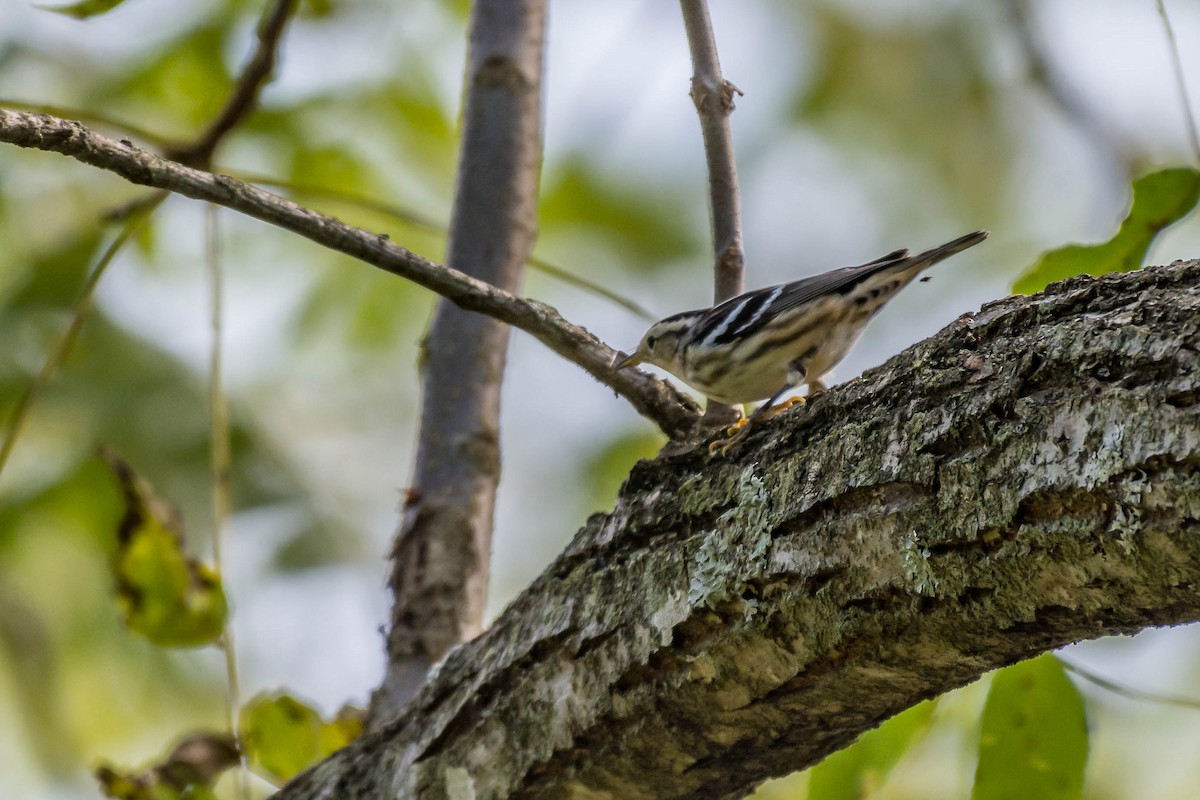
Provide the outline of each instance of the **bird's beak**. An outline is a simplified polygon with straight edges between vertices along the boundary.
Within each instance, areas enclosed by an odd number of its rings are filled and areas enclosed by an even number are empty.
[[[626,356],[617,362],[612,369],[616,370],[620,370],[625,368],[643,363],[645,359],[640,353],[634,351],[634,353]],[[618,353],[619,356],[624,354]]]

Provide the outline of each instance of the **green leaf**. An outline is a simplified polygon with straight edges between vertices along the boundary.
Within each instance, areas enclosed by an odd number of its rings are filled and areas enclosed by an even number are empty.
[[[1081,797],[1088,750],[1088,734],[1083,699],[1056,657],[1048,654],[999,671],[993,679],[983,713],[978,762],[971,800],[1071,800]]]
[[[222,635],[227,614],[227,603],[219,577],[213,569],[188,556],[184,551],[178,516],[153,494],[149,484],[115,453],[106,450],[101,453],[120,483],[126,502],[125,514],[118,526],[118,549],[115,565],[119,600],[123,609],[127,627],[161,647],[194,647],[215,643]]]
[[[332,721],[325,721],[315,709],[283,692],[275,695],[260,695],[242,708],[239,714],[240,738],[248,758],[257,773],[280,786],[295,775],[358,738],[363,730],[363,711],[349,706],[343,707]]]
[[[1176,167],[1150,173],[1135,180],[1132,185],[1133,198],[1130,210],[1116,235],[1107,242],[1095,245],[1069,245],[1046,253],[1016,281],[1013,288],[1016,293],[1030,294],[1041,290],[1051,283],[1081,274],[1099,275],[1111,272],[1128,272],[1141,267],[1150,246],[1159,233],[1188,214],[1200,199],[1200,173],[1190,167]]]
[[[853,745],[831,755],[811,770],[807,800],[858,800],[863,797],[872,796],[871,790],[879,786],[902,756],[929,730],[931,717],[935,704],[931,701],[926,701],[895,716],[876,729],[863,734]]]
[[[79,1],[65,6],[38,5],[37,8],[81,19],[85,19],[105,13],[112,10],[121,4],[125,0],[77,0]]]

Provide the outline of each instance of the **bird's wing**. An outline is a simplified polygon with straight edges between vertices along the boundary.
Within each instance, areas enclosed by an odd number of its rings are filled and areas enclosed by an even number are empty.
[[[774,317],[824,296],[848,292],[863,281],[879,273],[892,269],[911,270],[910,278],[929,266],[983,241],[989,235],[987,231],[981,230],[964,235],[942,245],[913,255],[906,249],[897,250],[865,264],[842,268],[796,281],[749,292],[724,302],[708,311],[696,325],[692,341],[704,341],[711,345],[726,344],[740,337],[751,335]]]
[[[838,269],[800,280],[749,292],[724,302],[707,312],[698,324],[693,335],[696,340],[707,340],[709,344],[724,344],[738,337],[749,335],[773,317],[822,296],[845,290],[874,274],[902,264],[908,258],[909,250],[898,250],[866,264]],[[765,313],[769,307],[772,313]]]

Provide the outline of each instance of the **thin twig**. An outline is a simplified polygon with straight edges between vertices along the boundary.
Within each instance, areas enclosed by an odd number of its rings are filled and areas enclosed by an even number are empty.
[[[587,331],[567,322],[549,305],[515,296],[449,268],[435,263],[389,241],[387,237],[359,229],[232,178],[191,168],[101,135],[79,123],[41,114],[0,109],[0,141],[69,156],[89,165],[110,171],[135,184],[150,186],[226,207],[298,234],[314,242],[424,286],[466,309],[489,315],[524,330],[628,400],[638,412],[655,422],[667,435],[688,435],[693,429],[697,412],[695,404],[671,385],[644,372],[611,369],[618,354]]]
[[[242,171],[227,171],[233,176],[248,183],[286,190],[299,195],[332,200],[354,207],[387,216],[411,227],[439,235],[447,235],[447,226],[421,214],[384,201],[347,191],[297,183]],[[655,321],[660,317],[634,301],[607,288],[536,256],[531,256],[528,262],[529,266],[564,283],[604,298],[648,321]]]
[[[1065,660],[1060,655],[1059,660],[1067,670],[1076,674],[1095,685],[1113,693],[1130,699],[1192,709],[1200,709],[1200,700],[1176,695],[1167,695],[1143,690],[1112,680]]]
[[[1177,86],[1185,116],[1185,123],[1196,164],[1200,167],[1200,133],[1198,133],[1196,119],[1191,104],[1186,82],[1184,69],[1173,28],[1166,10],[1164,0],[1156,0],[1159,13],[1165,28],[1177,82]]]
[[[187,146],[166,150],[168,157],[190,166],[207,167],[216,148],[226,135],[246,119],[256,109],[260,92],[273,73],[283,31],[298,7],[298,0],[275,0],[266,11],[257,31],[258,44],[222,110],[205,131],[192,143]]]
[[[75,304],[71,321],[67,329],[51,350],[39,374],[22,395],[9,415],[4,438],[0,445],[0,473],[2,473],[26,421],[30,408],[48,386],[50,381],[70,352],[86,319],[90,316],[97,284],[124,245],[139,229],[152,212],[168,196],[166,192],[159,192],[153,197],[153,202],[143,206],[127,219],[120,232],[103,253],[82,287],[79,297]]]
[[[224,581],[224,541],[230,510],[230,452],[227,401],[223,390],[222,350],[223,292],[217,207],[210,205],[205,208],[205,256],[210,285],[211,316],[210,375],[209,389],[213,533],[212,543],[215,568]],[[237,738],[236,717],[240,702],[240,686],[231,618],[227,615],[219,646],[223,653],[227,679],[225,712],[227,732]],[[240,768],[234,773],[234,794],[242,800],[249,799],[249,774],[244,749],[238,747]]]
[[[741,94],[739,89],[723,77],[706,0],[680,0],[693,68],[691,95],[700,120],[709,177],[709,202],[714,254],[714,302],[719,303],[744,292],[744,256],[740,217],[740,199],[729,118],[734,108],[734,93]],[[706,423],[722,424],[739,415],[736,408],[710,401],[705,416]]]

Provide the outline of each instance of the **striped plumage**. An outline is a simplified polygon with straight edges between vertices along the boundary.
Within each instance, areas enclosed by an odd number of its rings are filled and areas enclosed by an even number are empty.
[[[987,231],[978,231],[916,255],[900,249],[871,262],[740,295],[714,307],[678,313],[653,324],[634,353],[619,364],[618,368],[644,362],[659,366],[717,402],[739,404],[771,397],[768,406],[783,394],[805,383],[812,389],[821,389],[820,378],[842,360],[868,323],[886,302],[927,267],[986,239]]]

